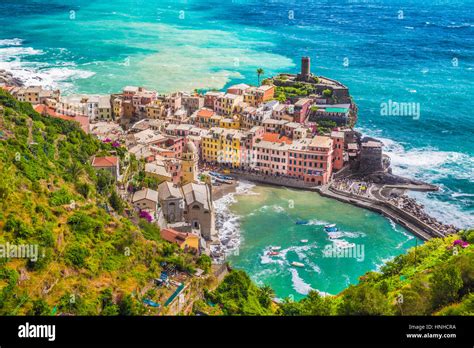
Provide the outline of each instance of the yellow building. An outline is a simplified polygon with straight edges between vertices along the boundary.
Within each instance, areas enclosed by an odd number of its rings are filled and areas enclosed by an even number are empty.
[[[219,97],[216,101],[215,110],[218,114],[225,115],[232,115],[236,106],[243,101],[243,97],[241,95],[237,95],[228,93],[223,96]]]
[[[202,156],[204,161],[211,163],[217,163],[229,166],[235,168],[239,167],[241,162],[241,148],[244,135],[241,131],[234,129],[218,128],[216,127],[211,129],[208,134],[204,135],[202,138]]]
[[[220,126],[221,128],[236,129],[240,129],[240,122],[238,117],[235,116],[231,118],[225,118],[221,119],[219,127]]]
[[[220,135],[224,129],[215,127],[210,129],[208,133],[202,136],[202,142],[201,146],[202,150],[201,152],[203,160],[210,163],[217,163],[218,156],[218,152],[221,151],[221,142]]]
[[[161,119],[163,115],[165,109],[163,104],[161,100],[156,100],[146,106],[146,110],[147,118],[154,119]]]

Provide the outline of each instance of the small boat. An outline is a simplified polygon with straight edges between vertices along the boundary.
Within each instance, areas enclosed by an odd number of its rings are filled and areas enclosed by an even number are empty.
[[[279,252],[277,251],[272,251],[267,254],[270,256],[275,256],[279,255]]]
[[[216,178],[215,181],[220,183],[231,184],[232,184],[232,181],[224,179],[218,178]]]
[[[338,230],[336,226],[336,224],[329,224],[325,226],[324,227],[325,231],[328,232],[337,232]]]
[[[281,246],[273,246],[272,245],[271,250],[276,251],[281,249]]]
[[[310,222],[307,220],[298,220],[294,223],[296,223],[296,225],[306,225]]]
[[[307,239],[303,239],[299,241],[302,243],[306,243],[309,241]]]
[[[295,267],[304,267],[304,264],[299,262],[292,262],[291,265]]]

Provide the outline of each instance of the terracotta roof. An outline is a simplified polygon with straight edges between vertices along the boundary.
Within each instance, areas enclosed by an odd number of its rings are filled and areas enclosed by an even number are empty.
[[[164,228],[160,230],[161,237],[165,240],[172,243],[176,243],[179,245],[183,244],[186,240],[187,239],[191,237],[198,237],[190,233],[180,232],[170,228]]]
[[[204,109],[200,109],[197,114],[198,117],[206,117],[206,118],[210,117],[214,115],[214,111],[210,109],[208,109],[202,108]]]
[[[109,156],[105,157],[94,157],[92,162],[92,166],[95,167],[113,167],[117,166],[118,160],[118,158],[116,157]]]
[[[69,116],[57,113],[55,110],[43,104],[39,104],[39,105],[34,106],[34,110],[39,113],[43,115],[47,115],[51,117],[57,118],[69,121],[73,121],[78,123],[85,133],[89,133],[89,118],[86,116],[80,116],[82,115],[74,116]]]
[[[277,133],[264,133],[263,138],[262,140],[272,142],[278,143],[282,143],[291,144],[292,142],[293,141],[289,138],[285,136],[281,136]]]

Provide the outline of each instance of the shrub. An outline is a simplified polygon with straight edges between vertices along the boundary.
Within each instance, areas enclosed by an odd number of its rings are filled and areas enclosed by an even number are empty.
[[[71,204],[74,200],[74,199],[73,195],[68,192],[65,188],[62,188],[50,194],[49,205],[54,207],[55,206],[59,206],[67,204]]]
[[[116,192],[117,191],[113,190],[109,198],[109,202],[114,210],[119,214],[122,214],[124,210],[124,204],[122,200]]]
[[[197,261],[197,265],[204,270],[206,274],[210,271],[212,263],[212,259],[207,255],[206,254],[202,254],[198,259]]]
[[[65,256],[66,263],[70,265],[77,266],[75,267],[81,268],[85,266],[85,261],[86,259],[89,255],[89,250],[77,243],[74,243],[71,245],[66,249]]]
[[[431,280],[431,285],[433,297],[433,304],[434,308],[438,308],[441,306],[453,301],[457,300],[459,291],[463,286],[463,281],[461,277],[461,273],[459,269],[454,265],[449,265],[447,266],[438,268],[433,272]]]
[[[68,223],[70,226],[72,231],[80,234],[95,233],[101,232],[103,227],[101,222],[88,216],[82,212],[76,212],[68,219]]]

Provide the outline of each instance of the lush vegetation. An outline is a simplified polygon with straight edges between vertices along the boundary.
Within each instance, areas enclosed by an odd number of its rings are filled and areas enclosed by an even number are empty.
[[[274,313],[274,310],[271,299],[274,295],[272,289],[266,286],[260,288],[256,286],[245,272],[236,270],[228,274],[216,290],[207,294],[207,301],[208,306],[212,306],[217,303],[221,312],[215,314],[234,315],[270,315]],[[203,310],[202,302],[199,310]]]
[[[0,258],[0,315],[51,315],[64,313],[79,315],[119,315],[140,314],[144,312],[142,289],[152,286],[152,280],[160,274],[163,264],[173,264],[185,271],[193,272],[197,259],[191,255],[184,254],[179,248],[160,239],[159,228],[142,220],[139,225],[121,215],[127,205],[116,192],[114,180],[107,171],[95,172],[90,163],[92,156],[110,154],[111,150],[123,159],[125,155],[124,151],[101,142],[83,132],[75,123],[42,116],[35,112],[30,104],[18,102],[5,92],[0,91],[0,194],[0,245],[38,245],[38,258],[35,262],[30,258]]]
[[[474,315],[474,296],[472,292],[474,285],[474,254],[472,245],[461,247],[459,242],[454,241],[460,236],[451,236],[443,239],[434,239],[397,257],[385,265],[380,272],[369,272],[361,277],[357,285],[352,285],[336,296],[321,296],[315,291],[311,291],[307,297],[297,302],[286,299],[278,305],[270,306],[266,300],[274,295],[262,295],[269,293],[267,287],[259,288],[241,271],[233,271],[216,290],[207,295],[209,302],[205,307],[201,302],[199,310],[203,312],[207,309],[211,314],[252,315],[270,314],[291,316],[298,315]],[[461,234],[463,241],[472,241],[474,231],[470,230]],[[216,313],[215,307],[211,308],[209,303],[217,305],[220,310]]]

